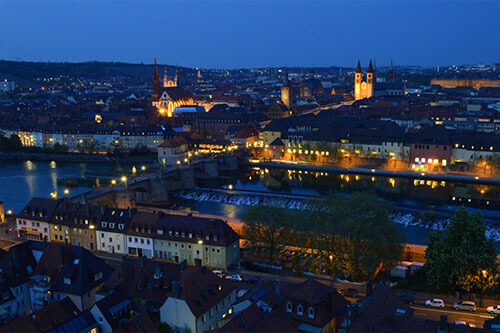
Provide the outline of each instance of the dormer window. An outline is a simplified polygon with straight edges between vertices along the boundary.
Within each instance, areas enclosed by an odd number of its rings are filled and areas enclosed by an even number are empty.
[[[217,237],[215,234],[213,237],[213,241],[217,241]]]
[[[315,313],[315,311],[313,307],[309,307],[308,312],[308,317],[314,319]]]
[[[39,214],[40,217],[43,217],[43,213],[41,211]]]
[[[101,222],[101,226],[104,228],[108,227],[107,226],[107,222]]]
[[[147,228],[149,229],[147,230],[150,235],[152,231],[151,228]]]
[[[163,230],[159,229],[157,229],[157,234],[159,235],[163,235]]]
[[[169,236],[172,236],[172,231],[169,231]]]
[[[115,225],[115,223],[110,223],[109,226],[111,229],[114,229]]]
[[[175,233],[175,237],[178,237],[179,236],[179,232],[176,231]]]
[[[192,238],[192,233],[190,233],[188,234],[189,238]]]
[[[144,233],[145,233],[145,228],[141,228],[141,232]]]
[[[286,310],[289,314],[290,313],[293,311],[293,306],[291,302],[288,302],[286,306]]]
[[[185,232],[181,232],[183,233],[181,234],[184,239],[185,236]]]
[[[98,272],[94,277],[95,281],[100,281],[98,280],[102,279],[103,275],[102,272]]]
[[[119,224],[118,227],[118,229],[123,230],[124,228],[124,224]]]
[[[71,285],[71,278],[67,277],[66,276],[63,280],[64,284]]]
[[[300,303],[297,307],[297,314],[299,315],[303,315],[303,307]]]

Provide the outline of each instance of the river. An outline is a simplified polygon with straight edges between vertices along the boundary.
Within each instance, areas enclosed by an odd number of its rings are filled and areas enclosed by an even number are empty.
[[[63,196],[66,187],[57,185],[57,180],[61,178],[72,178],[81,177],[86,173],[93,173],[98,174],[109,171],[118,170],[123,170],[123,166],[113,164],[109,165],[103,164],[49,162],[41,161],[9,162],[0,161],[0,201],[4,201],[4,207],[5,211],[12,210],[13,213],[18,213],[32,197],[41,197],[50,198],[52,192],[57,191],[59,197]],[[68,197],[75,195],[91,190],[87,187],[78,187],[69,189]]]
[[[207,181],[194,190],[180,192],[173,199],[177,207],[194,210],[203,213],[240,218],[248,206],[260,203],[282,206],[288,209],[307,209],[307,201],[311,198],[334,192],[347,195],[355,191],[372,190],[380,197],[393,201],[397,212],[392,218],[408,236],[408,241],[419,244],[424,244],[429,230],[444,228],[449,215],[461,205],[465,205],[471,210],[482,212],[487,223],[488,236],[500,243],[500,186],[470,184],[455,182],[425,181],[419,179],[376,177],[357,175],[330,174],[314,172],[302,172],[287,170],[270,170],[255,168],[244,168],[237,173],[227,174],[225,179],[217,181]],[[43,197],[50,198],[50,193],[56,191],[60,198],[64,193],[65,187],[56,185],[59,178],[82,177],[86,174],[105,175],[109,172],[119,173],[130,169],[131,165],[26,161],[24,162],[0,162],[0,200],[4,202],[5,211],[19,212],[32,197]],[[422,221],[417,214],[421,211],[433,211],[436,218],[431,222]],[[86,187],[69,188],[69,197],[91,190]]]

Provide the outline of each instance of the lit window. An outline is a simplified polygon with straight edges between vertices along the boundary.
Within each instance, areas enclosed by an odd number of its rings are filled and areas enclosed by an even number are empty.
[[[297,314],[299,315],[303,315],[303,307],[300,303],[297,307]]]
[[[292,303],[290,302],[288,302],[286,306],[286,311],[290,313],[291,313],[293,309]]]

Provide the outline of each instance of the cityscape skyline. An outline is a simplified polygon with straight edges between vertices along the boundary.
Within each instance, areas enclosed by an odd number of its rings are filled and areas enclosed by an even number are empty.
[[[366,67],[370,59],[375,59],[377,66],[388,66],[393,58],[395,65],[430,67],[498,62],[500,51],[500,4],[492,1],[470,2],[445,1],[416,3],[387,1],[376,3],[359,1],[330,3],[319,1],[313,3],[287,2],[239,1],[228,6],[225,1],[202,2],[196,1],[180,2],[176,1],[168,2],[149,1],[142,3],[111,1],[104,4],[93,1],[73,1],[69,3],[60,1],[4,1],[0,5],[0,58],[10,60],[64,62],[109,61],[150,64],[155,53],[159,63],[191,67],[232,69],[237,68],[284,67],[327,67],[331,66],[354,67],[359,58]],[[78,16],[64,14],[69,12],[79,12]],[[155,17],[165,12],[164,19]],[[493,39],[487,30],[498,37]],[[480,31],[472,27],[481,26]]]

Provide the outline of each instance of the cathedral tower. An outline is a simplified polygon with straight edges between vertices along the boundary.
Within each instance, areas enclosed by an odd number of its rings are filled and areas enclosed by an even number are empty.
[[[360,64],[360,60],[358,59],[357,69],[356,70],[355,75],[355,79],[354,90],[355,100],[358,100],[362,98],[361,95],[362,74],[361,66]]]
[[[365,98],[369,98],[373,96],[374,76],[374,72],[372,64],[372,62],[370,59],[369,67],[367,73],[366,89],[366,93]]]
[[[161,79],[158,72],[158,68],[157,64],[156,57],[155,55],[154,62],[154,72],[153,83],[152,98],[152,102],[153,106],[157,105],[161,95]]]

